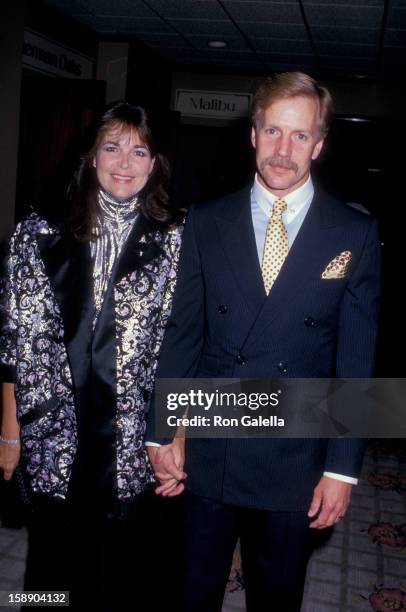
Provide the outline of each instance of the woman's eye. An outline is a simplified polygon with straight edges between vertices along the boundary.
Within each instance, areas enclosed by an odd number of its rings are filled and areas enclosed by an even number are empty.
[[[136,149],[135,151],[135,155],[141,157],[145,157],[147,155],[146,151],[140,150],[141,149]]]
[[[118,149],[116,147],[112,146],[111,147],[110,145],[105,147],[105,151],[110,152],[114,152]]]

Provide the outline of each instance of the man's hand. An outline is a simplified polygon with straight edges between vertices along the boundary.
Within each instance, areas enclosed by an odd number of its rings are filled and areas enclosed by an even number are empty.
[[[321,529],[332,526],[340,521],[345,515],[349,505],[353,485],[327,476],[323,476],[314,490],[313,498],[311,504],[308,514],[309,517],[314,517],[318,514],[317,518],[310,523],[309,527],[314,528]]]
[[[148,454],[156,476],[160,482],[160,486],[156,490],[156,494],[171,497],[181,494],[185,488],[181,481],[185,479],[187,475],[183,472],[184,458],[184,439],[176,437],[171,444],[158,447],[148,446]]]
[[[11,480],[13,474],[16,468],[20,458],[20,444],[12,445],[7,445],[0,442],[0,467],[3,471],[4,480],[8,481]]]

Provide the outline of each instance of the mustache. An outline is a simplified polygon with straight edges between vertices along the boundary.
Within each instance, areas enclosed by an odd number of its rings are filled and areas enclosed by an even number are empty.
[[[261,171],[268,165],[273,166],[277,166],[292,170],[296,173],[298,172],[298,165],[292,160],[278,157],[274,156],[275,157],[269,157],[264,159],[260,166]]]

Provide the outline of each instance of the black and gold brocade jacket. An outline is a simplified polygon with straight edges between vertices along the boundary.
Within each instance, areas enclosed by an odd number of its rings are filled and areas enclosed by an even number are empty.
[[[5,274],[1,288],[2,333],[0,339],[0,373],[2,380],[15,383],[18,419],[21,426],[22,460],[33,492],[64,500],[75,490],[85,490],[98,499],[114,497],[123,502],[131,501],[153,481],[153,473],[144,447],[145,411],[153,384],[158,355],[170,311],[175,284],[182,228],[176,227],[163,231],[153,225],[140,213],[115,265],[96,325],[93,330],[94,306],[90,247],[59,231],[34,212],[19,224],[10,242]]]

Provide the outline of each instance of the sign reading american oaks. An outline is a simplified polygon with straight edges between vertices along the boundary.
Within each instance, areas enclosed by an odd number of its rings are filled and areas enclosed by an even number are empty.
[[[24,33],[23,54],[23,64],[38,71],[56,76],[72,78],[92,79],[93,75],[93,62],[89,57],[65,47],[56,42],[45,37],[40,34],[27,29]]]

